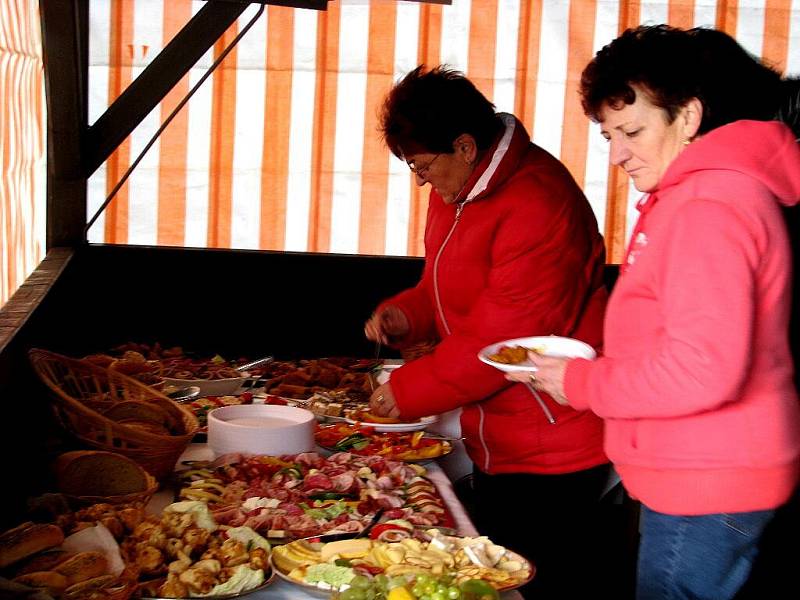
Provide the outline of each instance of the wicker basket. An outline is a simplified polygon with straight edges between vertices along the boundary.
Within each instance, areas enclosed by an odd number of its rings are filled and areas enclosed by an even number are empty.
[[[56,415],[65,429],[92,448],[120,453],[135,460],[160,482],[168,480],[178,459],[190,442],[199,428],[197,420],[190,411],[174,402],[159,392],[119,372],[101,367],[84,360],[75,359],[40,349],[31,349],[28,354],[34,370],[50,391]],[[163,435],[128,426],[105,417],[102,412],[120,401],[153,402],[170,413],[174,426],[173,435]]]

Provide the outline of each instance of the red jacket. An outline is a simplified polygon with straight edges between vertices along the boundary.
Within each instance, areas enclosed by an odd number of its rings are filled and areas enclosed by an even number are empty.
[[[606,420],[607,450],[627,489],[647,506],[662,513],[692,515],[772,509],[788,500],[800,477],[800,406],[793,381],[793,365],[787,332],[792,300],[792,255],[780,205],[792,206],[800,200],[800,150],[790,129],[778,122],[739,121],[713,130],[687,147],[670,165],[656,191],[639,202],[640,213],[626,265],[614,289],[606,317],[605,356],[593,362],[571,360],[565,374],[565,391],[571,405],[591,409]]]
[[[543,395],[557,421],[551,426],[525,386],[508,382],[501,372],[479,361],[476,354],[484,345],[516,337],[553,334],[577,337],[598,348],[602,341],[602,320],[607,296],[602,277],[606,252],[591,207],[565,167],[547,152],[532,144],[522,124],[511,115],[501,115],[506,129],[475,170],[455,203],[445,204],[435,190],[431,192],[425,233],[426,263],[420,283],[383,303],[399,306],[410,322],[410,331],[400,346],[432,339],[441,339],[434,352],[407,364],[392,374],[391,386],[403,418],[414,418],[462,407],[461,426],[469,456],[480,469],[487,473],[522,472],[555,474],[587,469],[607,461],[602,448],[602,423],[594,414],[562,407]]]

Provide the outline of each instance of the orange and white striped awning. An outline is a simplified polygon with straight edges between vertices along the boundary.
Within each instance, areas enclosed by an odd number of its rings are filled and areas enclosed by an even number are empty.
[[[714,26],[732,33],[746,48],[790,73],[800,74],[800,0],[453,0],[451,5],[383,0],[333,0],[325,12],[271,6],[160,138],[89,233],[90,241],[102,242],[402,255],[421,255],[428,188],[416,188],[405,164],[390,155],[377,134],[377,113],[383,96],[395,80],[420,63],[446,63],[465,72],[500,109],[519,115],[536,142],[561,159],[586,191],[606,236],[610,262],[619,262],[636,214],[633,207],[638,196],[622,173],[608,167],[606,143],[581,112],[576,91],[580,72],[596,51],[630,25],[665,22],[682,27]],[[90,7],[90,120],[96,119],[204,2],[187,0],[92,0]],[[41,88],[41,70],[23,72],[29,42],[35,46],[39,35],[29,27],[35,0],[4,0],[0,15],[9,25],[0,29],[0,125],[4,141],[0,153],[4,166],[24,148],[33,156],[25,165],[27,178],[43,155],[40,137],[28,134],[44,128],[40,95],[11,98],[21,76],[29,89]],[[88,190],[89,215],[96,209],[170,111],[257,9],[253,5],[90,179]],[[4,280],[0,304],[41,254],[42,235],[29,230],[30,190],[23,185],[25,177],[3,175],[0,192]],[[36,127],[8,132],[26,119],[35,119]]]
[[[589,197],[607,237],[610,261],[618,261],[634,217],[631,210],[637,196],[623,175],[607,167],[607,150],[601,136],[582,114],[576,90],[580,72],[596,51],[629,25],[666,22],[680,26],[716,26],[731,32],[750,50],[796,72],[800,69],[800,11],[789,0],[727,1],[455,0],[449,6],[378,0],[330,1],[327,12],[271,7],[167,131],[89,235],[92,241],[379,254],[421,255],[427,191],[416,188],[404,164],[391,156],[378,137],[376,117],[382,97],[397,78],[417,65],[445,63],[464,71],[501,110],[518,114],[536,142],[564,161]],[[187,0],[120,0],[91,3],[91,114],[97,116],[201,4]],[[246,13],[90,181],[90,206],[97,206],[165,116],[252,13]]]

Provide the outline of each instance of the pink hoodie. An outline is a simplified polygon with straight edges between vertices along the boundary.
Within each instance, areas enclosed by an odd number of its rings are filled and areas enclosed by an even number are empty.
[[[609,302],[605,320],[605,356],[593,362],[578,360],[570,362],[565,375],[565,393],[574,409],[590,409],[606,420],[606,451],[631,494],[653,510],[670,514],[692,515],[772,509],[787,501],[800,477],[800,405],[794,385],[788,331],[791,302],[791,251],[780,205],[795,205],[800,199],[800,149],[789,129],[779,122],[740,121],[714,130],[686,148],[671,164],[657,190],[639,202],[641,214],[630,243],[627,259]]]

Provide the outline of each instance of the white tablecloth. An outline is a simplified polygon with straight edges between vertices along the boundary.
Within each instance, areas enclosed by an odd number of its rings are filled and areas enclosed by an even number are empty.
[[[461,535],[476,536],[477,532],[462,505],[456,496],[450,481],[445,473],[435,462],[426,464],[428,471],[427,476],[433,481],[451,513],[456,523],[456,528]],[[298,586],[276,577],[273,584],[261,591],[247,595],[247,600],[318,600],[322,595],[313,594]],[[191,444],[179,460],[205,460],[213,458],[213,454],[206,444]],[[173,500],[172,491],[161,491],[155,495],[148,508],[154,511],[158,512]],[[522,595],[513,591],[502,594],[503,600],[522,600]]]

